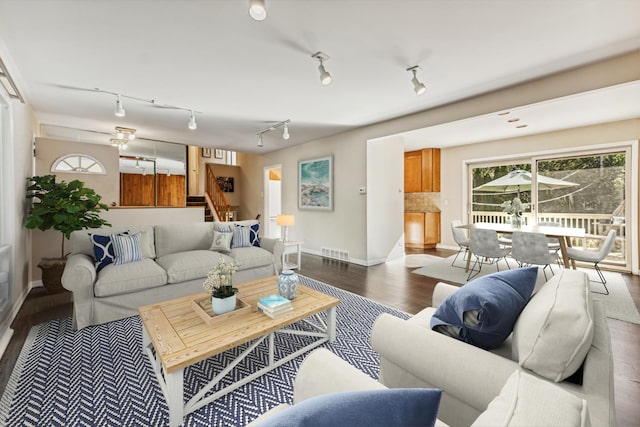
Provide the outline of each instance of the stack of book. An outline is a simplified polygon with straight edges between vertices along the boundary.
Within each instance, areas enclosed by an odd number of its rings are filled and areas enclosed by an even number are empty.
[[[278,294],[274,294],[260,298],[257,304],[258,310],[260,311],[269,317],[274,319],[285,315],[293,311],[291,301]]]

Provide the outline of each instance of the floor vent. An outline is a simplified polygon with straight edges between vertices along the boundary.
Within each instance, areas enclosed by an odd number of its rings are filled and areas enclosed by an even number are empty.
[[[349,260],[349,252],[344,250],[335,249],[329,248],[324,248],[324,246],[321,250],[322,257],[348,262]]]

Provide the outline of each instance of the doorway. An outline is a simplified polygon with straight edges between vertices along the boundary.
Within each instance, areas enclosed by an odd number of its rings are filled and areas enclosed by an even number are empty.
[[[281,227],[277,226],[276,221],[276,216],[282,212],[281,183],[281,165],[264,167],[264,213],[265,217],[263,222],[264,228],[264,237],[277,238],[281,238]]]

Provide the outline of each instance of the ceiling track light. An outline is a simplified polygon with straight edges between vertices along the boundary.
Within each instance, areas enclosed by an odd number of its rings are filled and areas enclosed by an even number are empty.
[[[262,21],[266,18],[267,14],[265,4],[265,0],[250,0],[249,9],[249,13],[250,17],[256,21]]]
[[[116,106],[114,112],[115,116],[120,117],[125,117],[126,113],[123,106],[120,95],[119,94],[117,95]]]
[[[423,69],[419,66],[417,65],[412,67],[407,68],[407,72],[408,71],[412,72],[413,76],[411,80],[414,86],[414,90],[417,96],[423,95],[426,91],[426,86],[417,79],[417,71]]]
[[[322,52],[317,52],[310,56],[320,62],[320,64],[318,68],[320,73],[320,79],[322,84],[326,86],[332,82],[332,77],[329,72],[327,72],[325,68],[323,63],[329,59],[329,56]]]
[[[272,131],[284,126],[282,138],[287,141],[290,137],[288,126],[288,124],[292,121],[289,119],[276,123],[267,128],[260,130],[257,134],[259,138],[257,146],[259,147],[263,147],[263,143],[262,138],[263,134]]]
[[[197,124],[195,119],[194,112],[192,109],[191,112],[190,118],[188,124],[188,128],[191,130],[196,130],[197,128]]]

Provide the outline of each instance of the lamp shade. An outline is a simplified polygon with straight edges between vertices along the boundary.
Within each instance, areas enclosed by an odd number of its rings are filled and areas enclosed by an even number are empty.
[[[291,214],[279,214],[281,215],[277,215],[276,221],[277,225],[282,226],[294,226],[295,224],[295,215]]]

